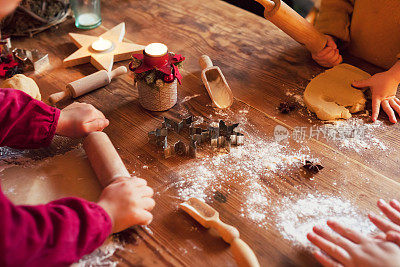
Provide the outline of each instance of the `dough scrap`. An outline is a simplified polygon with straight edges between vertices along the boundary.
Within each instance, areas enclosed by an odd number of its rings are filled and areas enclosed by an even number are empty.
[[[23,91],[35,99],[39,100],[40,102],[41,98],[41,94],[39,88],[34,80],[22,74],[17,74],[12,77],[8,79],[7,79],[2,83],[1,88],[11,88]]]
[[[309,110],[315,113],[319,119],[323,120],[348,119],[352,116],[351,113],[355,113],[365,109],[366,100],[362,91],[350,86],[353,81],[365,79],[370,77],[370,75],[364,71],[348,64],[340,64],[320,74],[311,80],[307,86],[304,93],[304,101]]]

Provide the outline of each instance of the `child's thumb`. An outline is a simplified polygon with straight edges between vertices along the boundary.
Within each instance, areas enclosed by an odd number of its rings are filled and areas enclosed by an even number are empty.
[[[354,87],[356,89],[363,89],[370,86],[370,78],[367,79],[355,81],[352,83],[352,87]]]
[[[97,131],[101,131],[109,125],[109,120],[107,119],[97,119],[90,122],[84,124],[84,129],[86,133],[89,133]]]

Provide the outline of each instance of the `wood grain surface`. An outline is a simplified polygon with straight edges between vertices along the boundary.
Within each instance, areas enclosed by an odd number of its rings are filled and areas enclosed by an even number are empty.
[[[32,39],[18,39],[13,42],[16,47],[45,50],[49,55],[53,68],[34,77],[40,87],[44,99],[64,88],[66,84],[95,72],[95,68],[88,64],[67,68],[62,67],[62,60],[77,49],[66,33],[73,32],[97,36],[121,22],[126,22],[125,41],[145,45],[152,42],[166,43],[170,50],[185,55],[183,85],[179,88],[177,105],[169,111],[161,113],[145,111],[138,102],[138,94],[129,75],[123,75],[104,88],[81,97],[76,100],[92,104],[103,112],[112,124],[105,129],[129,171],[146,179],[156,192],[155,198],[157,205],[154,211],[154,220],[148,229],[137,227],[131,230],[133,238],[124,246],[129,249],[117,251],[113,257],[122,266],[235,266],[227,245],[222,240],[203,228],[186,214],[178,209],[178,204],[182,202],[176,185],[181,167],[195,160],[177,157],[166,159],[148,142],[147,133],[160,126],[163,116],[179,118],[188,114],[205,117],[207,122],[225,119],[232,122],[243,117],[241,111],[246,110],[244,127],[247,135],[270,140],[277,125],[282,125],[292,132],[297,126],[308,127],[324,124],[302,107],[289,114],[281,114],[277,109],[279,103],[302,93],[309,80],[324,70],[311,60],[306,50],[270,23],[264,19],[221,1],[211,0],[182,0],[172,1],[162,0],[136,1],[117,0],[102,2],[102,25],[97,29],[86,31],[76,29],[71,18],[57,28],[37,35]],[[220,202],[211,197],[210,204],[219,211],[222,219],[238,228],[242,238],[255,252],[262,266],[311,266],[316,264],[309,251],[283,238],[276,223],[276,208],[281,198],[301,196],[317,192],[328,195],[339,196],[352,202],[361,212],[377,211],[376,202],[379,198],[399,198],[400,183],[399,170],[399,126],[389,124],[385,115],[381,115],[383,126],[374,130],[374,134],[387,145],[388,149],[365,149],[361,152],[341,147],[338,143],[323,139],[307,139],[300,143],[290,138],[284,145],[294,150],[307,146],[313,158],[318,158],[325,168],[315,177],[308,176],[299,168],[283,169],[262,181],[272,210],[267,213],[262,226],[239,214],[246,198],[240,185],[241,181],[246,182],[250,177],[234,177],[223,184],[220,190],[227,200]],[[233,92],[235,100],[229,111],[221,112],[213,109],[200,77],[201,70],[197,58],[206,53],[223,72]],[[32,157],[41,158],[65,152],[78,141],[56,142],[51,147],[31,152]],[[347,54],[344,61],[362,68],[372,74],[381,70]],[[127,65],[126,60],[113,66]],[[182,100],[192,96],[198,96],[186,101]],[[359,117],[364,120],[368,123],[368,117]],[[71,102],[61,103],[61,108]]]

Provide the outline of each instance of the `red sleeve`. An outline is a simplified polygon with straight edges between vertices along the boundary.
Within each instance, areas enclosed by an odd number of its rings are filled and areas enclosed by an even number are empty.
[[[0,192],[0,266],[66,266],[78,260],[84,255],[90,253],[102,244],[110,233],[112,228],[110,219],[107,213],[97,204],[76,198],[64,198],[49,203],[45,205],[31,206],[15,206]]]
[[[13,89],[0,89],[0,146],[7,146],[15,148],[37,148],[49,145],[55,133],[60,113],[59,109],[49,106],[42,102],[34,99],[25,93],[21,91]]]

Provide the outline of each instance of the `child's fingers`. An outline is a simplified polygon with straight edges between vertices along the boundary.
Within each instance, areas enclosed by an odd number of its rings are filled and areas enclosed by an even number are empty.
[[[137,224],[140,225],[146,225],[150,224],[153,219],[153,215],[148,211],[143,209],[141,210],[137,210],[136,213],[137,219],[138,217]]]
[[[371,115],[372,121],[376,122],[375,121],[377,120],[379,114],[381,102],[381,100],[376,98],[373,98],[372,101],[372,117]]]
[[[389,102],[390,105],[395,112],[400,115],[400,106],[394,99],[390,99]]]
[[[382,108],[387,115],[388,115],[390,122],[395,123],[397,123],[397,120],[395,114],[393,110],[389,104],[388,100],[383,100],[381,103]]]
[[[368,216],[371,222],[378,228],[385,233],[389,232],[390,231],[395,231],[400,232],[400,226],[397,225],[390,221],[385,219],[380,216],[372,214],[369,214]]]
[[[370,80],[370,78],[362,80],[360,80],[352,82],[352,86],[358,88],[362,88],[369,87],[371,85]]]
[[[136,177],[131,178],[130,180],[134,185],[138,187],[145,186],[147,185],[147,181],[144,179]]]
[[[101,131],[109,125],[109,120],[107,119],[96,119],[92,121],[84,124],[83,127],[84,131],[87,133],[89,133],[97,131]]]
[[[327,46],[330,47],[334,48],[332,49],[337,49],[337,46],[335,42],[331,36],[328,36],[327,42]]]
[[[400,212],[400,205],[399,201],[396,200],[396,199],[392,199],[394,200],[391,200],[389,204],[396,210],[399,212]]]
[[[380,233],[378,234],[370,236],[374,239],[379,240],[386,240],[386,234],[384,233]]]
[[[394,100],[396,103],[400,105],[400,100],[396,97],[395,96]]]
[[[343,61],[343,59],[341,55],[339,55],[335,62],[332,64],[335,66],[339,64]]]
[[[380,199],[377,204],[379,208],[386,216],[389,219],[394,223],[398,225],[400,225],[400,213],[384,201],[385,200]]]
[[[321,227],[316,226],[316,227],[313,228],[314,232],[323,238],[343,248],[347,251],[352,249],[354,244],[347,239],[335,233],[329,232]]]
[[[400,246],[400,233],[395,231],[389,231],[386,236],[386,240],[394,243]]]
[[[327,67],[332,67],[337,65],[341,63],[342,62],[342,58],[338,50],[335,50],[333,54],[329,58],[327,57],[320,59],[314,58],[315,61],[322,66]]]
[[[152,198],[147,198],[147,197],[142,199],[142,205],[143,209],[146,209],[144,210],[150,211],[154,208],[155,204],[155,200]]]
[[[327,267],[339,267],[343,266],[343,265],[332,259],[328,256],[322,253],[321,251],[315,250],[313,253],[313,254],[316,259],[322,266]]]
[[[330,47],[327,47],[325,48],[317,54],[312,56],[316,60],[324,60],[334,53],[336,51]]]
[[[334,259],[341,263],[344,263],[348,261],[350,257],[348,253],[342,248],[333,243],[314,233],[309,233],[307,236],[308,240],[314,244],[316,246],[322,250]]]
[[[366,238],[360,233],[356,231],[342,225],[335,221],[330,220],[329,219],[327,223],[329,227],[337,233],[351,241],[357,244],[358,244],[366,240]]]
[[[150,187],[146,187],[148,186],[144,187],[141,190],[141,196],[144,197],[152,197],[154,194],[154,190]]]

